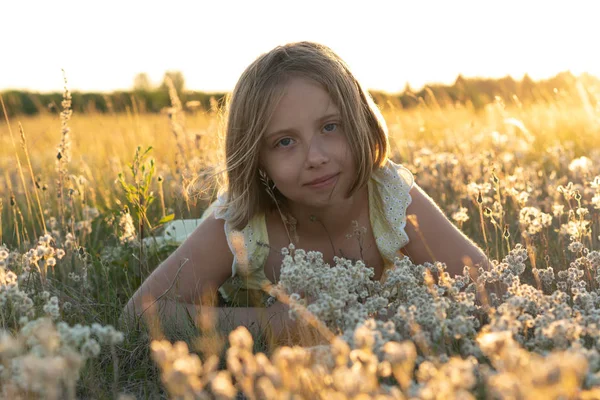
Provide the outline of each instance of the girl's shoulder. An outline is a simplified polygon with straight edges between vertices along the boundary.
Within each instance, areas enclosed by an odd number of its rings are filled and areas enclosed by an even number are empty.
[[[389,191],[397,193],[409,192],[412,188],[414,184],[414,177],[410,170],[405,167],[401,164],[397,164],[390,159],[388,159],[386,163],[380,168],[374,170],[372,176],[372,180],[378,184],[385,191]]]
[[[265,217],[262,212],[252,217],[241,231],[233,228],[229,222],[229,214],[224,206],[226,202],[226,193],[218,195],[215,201],[210,205],[206,212],[213,211],[216,219],[224,220],[224,229],[230,249],[234,257],[232,275],[235,276],[239,266],[251,270],[256,269],[256,265],[260,265],[260,261],[264,258],[264,252],[268,253],[268,249],[265,244],[268,244],[268,235],[266,229]]]

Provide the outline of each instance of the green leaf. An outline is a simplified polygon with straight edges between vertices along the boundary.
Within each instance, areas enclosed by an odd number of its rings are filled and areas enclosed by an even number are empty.
[[[158,223],[159,225],[162,224],[169,222],[173,220],[175,215],[174,213],[167,215],[161,219]]]

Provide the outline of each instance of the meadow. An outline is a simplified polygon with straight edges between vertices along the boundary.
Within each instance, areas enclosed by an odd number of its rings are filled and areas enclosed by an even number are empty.
[[[523,105],[516,96],[509,104],[498,99],[478,111],[468,105],[439,104],[433,96],[421,100],[419,106],[405,110],[392,101],[379,103],[388,124],[393,159],[412,171],[418,184],[434,199],[449,218],[494,260],[492,268],[470,279],[468,266],[462,276],[449,277],[441,263],[413,265],[408,258],[399,259],[383,284],[368,279],[374,272],[362,263],[340,259],[336,266],[324,265],[317,253],[287,248],[276,293],[289,300],[290,312],[327,340],[319,344],[290,346],[272,341],[267,326],[254,338],[245,328],[216,327],[210,315],[185,316],[179,325],[162,325],[154,307],[139,325],[124,324],[120,317],[125,304],[147,275],[176,248],[174,243],[157,244],[152,240],[170,220],[198,218],[214,198],[218,182],[208,178],[223,165],[222,113],[215,102],[209,111],[181,102],[172,91],[172,107],[157,115],[139,112],[72,114],[69,91],[65,90],[61,114],[44,112],[36,116],[3,118],[0,129],[0,397],[14,399],[134,398],[223,399],[239,398],[410,399],[450,399],[600,398],[600,99],[599,88],[588,87],[575,96],[552,92],[543,100]]]

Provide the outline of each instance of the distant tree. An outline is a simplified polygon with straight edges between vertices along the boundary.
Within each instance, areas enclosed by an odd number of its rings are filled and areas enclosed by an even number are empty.
[[[518,96],[522,101],[526,100],[528,101],[534,99],[534,92],[536,84],[530,76],[526,73],[525,73],[520,83],[519,88],[519,92]]]
[[[181,96],[185,87],[185,80],[182,71],[167,71],[164,76],[163,81],[161,85],[161,90],[169,90],[166,81],[167,77],[170,78],[178,94]]]
[[[452,87],[451,86],[454,101],[457,101],[464,104],[467,100],[468,95],[467,90],[468,90],[467,86],[467,82],[463,75],[459,74],[456,79]]]
[[[407,108],[412,107],[418,104],[418,99],[416,96],[414,91],[408,82],[406,82],[405,86],[402,93],[399,95],[398,99],[400,103],[402,108]]]
[[[510,92],[514,93],[515,92],[517,87],[517,83],[512,76],[508,75],[504,77],[499,79],[497,83],[500,87],[504,88]]]
[[[147,92],[152,90],[152,85],[149,78],[147,73],[143,72],[139,73],[134,77],[133,90],[137,92],[144,91],[142,92]]]
[[[456,79],[454,83],[454,86],[458,88],[464,88],[465,84],[465,79],[462,74],[459,74]]]

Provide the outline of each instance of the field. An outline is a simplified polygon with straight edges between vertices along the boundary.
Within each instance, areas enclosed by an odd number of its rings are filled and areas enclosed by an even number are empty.
[[[327,399],[402,398],[600,398],[600,137],[600,107],[590,95],[562,96],[560,92],[532,104],[494,102],[477,111],[468,106],[441,106],[432,98],[406,111],[390,102],[381,105],[389,127],[393,160],[412,170],[417,182],[438,204],[447,216],[495,260],[491,271],[482,271],[475,283],[466,275],[454,278],[444,275],[442,264],[416,266],[400,258],[383,286],[367,281],[369,270],[359,263],[326,268],[312,255],[297,249],[288,256],[280,288],[310,297],[290,296],[299,315],[313,314],[326,329],[329,345],[286,347],[269,340],[268,327],[253,339],[244,328],[222,333],[204,316],[195,322],[163,327],[151,313],[144,326],[124,325],[119,318],[127,301],[148,274],[174,249],[174,245],[148,246],[168,219],[198,218],[214,196],[215,182],[207,179],[222,163],[222,117],[218,110],[186,109],[178,103],[163,113],[71,114],[67,92],[62,114],[42,113],[34,117],[13,117],[0,123],[0,266],[0,386],[3,398],[235,398],[238,392],[249,398],[322,398]],[[317,270],[324,278],[307,288],[297,282]],[[502,298],[493,293],[499,287],[508,290]],[[482,300],[478,297],[484,287],[492,292]],[[329,283],[342,280],[349,283],[343,288]]]

